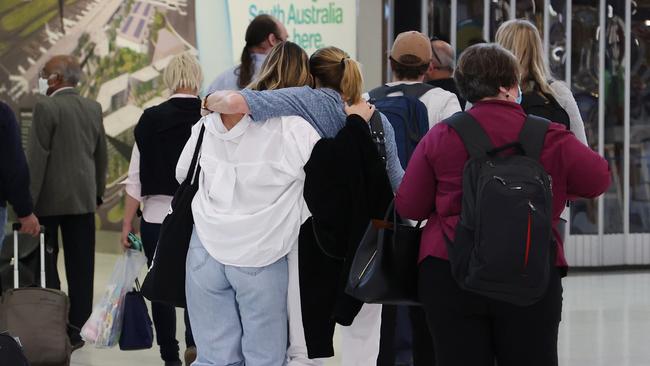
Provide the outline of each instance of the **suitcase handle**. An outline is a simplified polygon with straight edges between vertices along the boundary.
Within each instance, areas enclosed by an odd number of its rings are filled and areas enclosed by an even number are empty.
[[[19,266],[18,243],[18,232],[21,227],[21,223],[13,223],[12,226],[13,231],[14,247],[14,289],[19,287]],[[40,283],[42,288],[46,288],[45,269],[45,227],[41,225],[40,228]]]
[[[12,230],[14,231],[18,231],[21,229],[22,225],[21,223],[17,222],[12,224]],[[40,228],[40,233],[45,233],[45,226],[41,225]]]

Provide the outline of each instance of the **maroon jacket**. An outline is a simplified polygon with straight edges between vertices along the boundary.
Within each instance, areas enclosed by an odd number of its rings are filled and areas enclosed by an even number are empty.
[[[453,241],[461,209],[462,187],[461,183],[464,165],[468,158],[468,154],[459,136],[446,123],[438,123],[427,134],[418,145],[412,156],[396,196],[396,209],[403,217],[415,220],[428,219],[422,238],[420,250],[420,261],[428,256],[449,259],[443,233]],[[555,228],[565,207],[565,202],[579,197],[590,198],[597,197],[610,186],[610,174],[607,162],[595,152],[581,143],[562,125],[553,123],[548,130],[541,158],[541,162],[546,171],[552,176],[553,186],[553,223]],[[516,141],[527,115],[517,103],[495,100],[476,103],[468,112],[476,119],[489,136],[494,146],[501,146]],[[563,248],[558,232],[554,228],[554,234],[558,244],[556,264],[561,267],[567,266]]]

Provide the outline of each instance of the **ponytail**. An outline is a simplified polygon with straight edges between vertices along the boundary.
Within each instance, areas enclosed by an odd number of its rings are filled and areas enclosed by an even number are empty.
[[[343,73],[340,85],[341,93],[345,96],[349,104],[357,104],[361,99],[363,85],[363,81],[359,64],[358,62],[348,57],[342,60],[343,68]]]
[[[250,49],[259,45],[266,41],[270,34],[274,34],[276,38],[280,38],[280,32],[277,21],[271,16],[266,14],[262,14],[255,17],[251,22],[246,30],[245,39],[246,44],[242,52],[240,59],[241,63],[237,70],[238,78],[238,84],[239,88],[245,88],[252,81],[255,71],[254,59],[251,55]]]
[[[326,47],[318,50],[310,57],[310,69],[318,85],[324,87],[336,90],[344,97],[346,103],[355,104],[360,101],[363,88],[363,81],[359,63],[349,57],[347,53],[335,47]]]
[[[253,77],[255,65],[251,54],[250,53],[248,44],[243,49],[240,59],[240,64],[238,68],[238,79],[237,83],[239,88],[242,89],[246,87],[251,81]]]

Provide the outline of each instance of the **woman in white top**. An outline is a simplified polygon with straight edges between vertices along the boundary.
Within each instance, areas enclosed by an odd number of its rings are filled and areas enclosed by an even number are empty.
[[[288,339],[287,314],[288,268],[286,257],[297,243],[300,226],[310,215],[303,198],[304,173],[303,167],[309,158],[313,147],[320,137],[308,122],[297,116],[272,118],[262,123],[253,123],[248,115],[223,115],[212,113],[202,119],[194,128],[177,166],[177,180],[182,181],[186,176],[201,128],[205,127],[199,162],[201,167],[198,190],[192,205],[195,225],[187,258],[186,291],[188,307],[199,354],[194,366],[220,365],[273,366],[285,364]],[[274,47],[265,62],[259,78],[251,87],[260,90],[308,85],[312,84],[307,55],[295,43],[285,42]]]
[[[570,121],[570,130],[583,145],[588,145],[584,124],[576,102],[570,89],[565,83],[554,79],[551,74],[547,64],[544,60],[542,41],[537,28],[530,21],[522,19],[514,19],[503,23],[498,29],[495,36],[496,42],[513,53],[519,61],[521,76],[522,91],[526,93],[534,91],[539,91],[552,95],[558,103],[568,114]],[[568,208],[561,214],[562,222],[566,223],[570,213]],[[563,235],[565,231],[560,227],[560,231]]]
[[[141,202],[143,213],[140,227],[144,250],[150,265],[155,251],[162,222],[170,206],[173,195],[178,187],[175,177],[175,167],[182,150],[190,135],[192,127],[201,117],[200,110],[200,100],[197,96],[203,77],[197,58],[187,52],[172,58],[163,75],[163,80],[172,93],[168,100],[159,105],[146,109],[135,127],[134,133],[136,142],[133,149],[127,178],[123,183],[126,187],[124,220],[122,226],[122,244],[125,248],[130,246],[127,234],[134,231],[133,222]],[[176,309],[170,305],[156,302],[152,304],[152,315],[161,356],[166,366],[180,366],[179,345],[176,339]],[[196,351],[187,313],[185,313],[185,340],[187,348],[185,354],[186,365],[195,359]]]

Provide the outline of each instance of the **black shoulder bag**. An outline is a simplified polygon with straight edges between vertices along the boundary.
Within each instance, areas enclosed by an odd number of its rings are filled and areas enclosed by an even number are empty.
[[[384,220],[371,220],[369,225],[355,253],[345,291],[351,296],[366,303],[375,303],[399,305],[419,305],[417,292],[418,276],[418,261],[421,233],[421,223],[414,227],[402,221],[395,212],[393,200],[387,209]],[[386,162],[385,136],[380,114],[375,112],[370,122],[371,137],[376,144],[382,161]]]
[[[186,258],[194,225],[191,206],[194,197],[199,187],[199,176],[201,169],[198,159],[206,126],[202,126],[200,132],[187,176],[175,193],[170,210],[163,221],[157,246],[151,266],[142,285],[141,293],[151,301],[157,301],[171,304],[177,307],[186,307],[185,286]]]
[[[397,305],[419,305],[417,292],[418,286],[418,258],[422,228],[420,222],[415,227],[402,222],[394,210],[394,200],[388,207],[384,220],[372,220],[360,243],[351,266],[350,274],[346,286],[346,293],[353,297],[366,303],[375,303]]]

